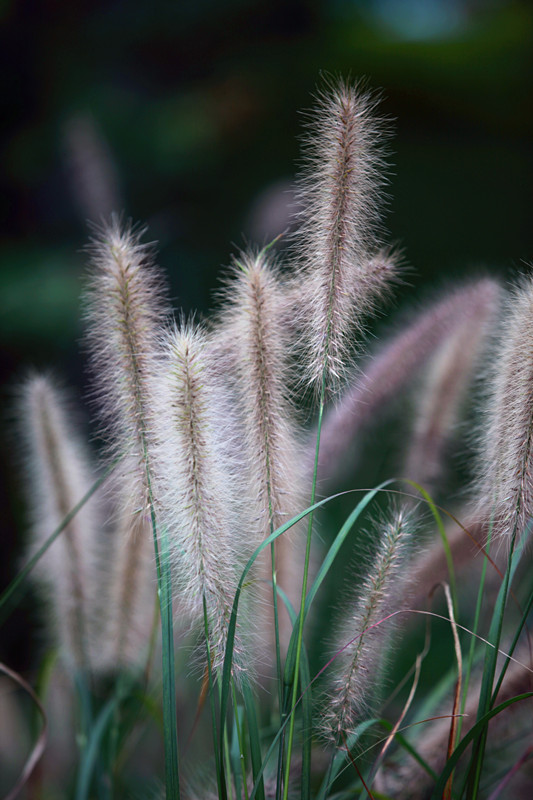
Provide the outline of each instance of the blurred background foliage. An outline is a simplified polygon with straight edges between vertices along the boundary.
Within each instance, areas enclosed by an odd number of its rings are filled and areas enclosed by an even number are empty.
[[[79,297],[86,257],[82,249],[88,238],[87,220],[97,221],[115,209],[149,226],[148,238],[158,241],[159,262],[167,275],[176,307],[204,312],[211,306],[219,268],[245,242],[268,241],[288,226],[291,187],[298,161],[302,119],[299,111],[308,108],[321,72],[367,78],[369,86],[383,91],[382,114],[394,119],[395,136],[391,142],[390,203],[386,224],[392,240],[402,245],[409,268],[408,285],[398,295],[422,296],[426,285],[486,268],[511,275],[533,256],[531,213],[533,105],[533,4],[525,0],[182,0],[1,0],[0,56],[4,81],[3,106],[2,235],[0,257],[2,379],[4,407],[24,367],[51,367],[81,389],[86,381],[78,348],[81,331]],[[15,519],[21,517],[19,490],[11,475],[15,458],[4,458],[5,554],[0,576],[3,587],[21,552],[15,546]],[[4,449],[17,450],[8,425]],[[24,650],[14,622],[12,639]]]

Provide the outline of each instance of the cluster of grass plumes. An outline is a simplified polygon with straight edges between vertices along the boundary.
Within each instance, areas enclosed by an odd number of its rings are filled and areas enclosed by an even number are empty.
[[[499,321],[503,286],[487,276],[455,288],[420,309],[355,371],[352,355],[361,348],[364,318],[388,292],[398,273],[398,258],[382,241],[384,123],[377,114],[374,95],[341,81],[325,85],[310,116],[295,232],[286,253],[274,254],[275,243],[239,254],[225,275],[216,313],[201,324],[172,314],[152,248],[142,243],[141,232],[115,217],[95,232],[84,300],[93,403],[104,448],[98,460],[86,453],[59,388],[48,376],[32,375],[25,381],[19,412],[24,438],[31,535],[26,566],[0,598],[3,613],[31,569],[46,590],[48,647],[60,656],[55,663],[44,655],[37,693],[18,675],[0,667],[29,696],[51,729],[68,715],[74,755],[60,773],[64,740],[51,733],[40,770],[33,769],[44,747],[44,731],[11,796],[27,784],[29,796],[92,798],[143,796],[325,800],[329,797],[392,796],[478,797],[503,778],[484,763],[492,725],[506,718],[507,708],[530,698],[531,661],[521,640],[533,601],[523,541],[532,519],[531,439],[533,430],[531,342],[532,288],[527,278],[508,296],[504,323]],[[340,529],[324,514],[318,548],[313,518],[342,499],[319,497],[316,489],[344,474],[359,433],[412,384],[416,391],[400,468],[406,480],[394,482],[388,471],[379,487],[348,494],[349,514]],[[466,438],[482,442],[470,494],[463,491],[461,517],[446,525],[428,490],[437,492],[471,393],[481,396],[485,433]],[[403,739],[401,727],[427,725],[430,746]],[[425,645],[412,645],[416,623],[426,624]],[[401,667],[389,668],[393,627]],[[386,704],[380,701],[388,673],[395,689]],[[444,606],[436,606],[436,582],[443,586]],[[525,764],[527,753],[509,749],[517,764]],[[505,609],[512,592],[519,610]]]

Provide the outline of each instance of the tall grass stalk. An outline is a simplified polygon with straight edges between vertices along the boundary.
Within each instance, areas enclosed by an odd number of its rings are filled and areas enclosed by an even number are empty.
[[[304,298],[302,325],[306,333],[307,350],[304,362],[308,383],[318,385],[318,419],[310,504],[315,503],[322,422],[328,387],[339,383],[346,370],[349,333],[355,322],[360,326],[363,315],[378,296],[382,295],[394,273],[386,260],[369,258],[369,253],[375,246],[375,230],[379,217],[380,179],[377,167],[382,158],[378,119],[372,114],[374,102],[371,97],[341,82],[333,90],[322,95],[309,132],[306,168],[300,180],[299,191],[303,221],[295,236],[294,246],[299,265],[299,277]],[[312,536],[313,518],[309,515],[292,690],[292,708],[295,704],[297,694]],[[283,799],[287,799],[295,720],[292,714],[289,725]]]
[[[158,531],[153,492],[153,436],[152,431],[153,393],[151,382],[159,359],[157,340],[158,327],[168,314],[159,276],[150,260],[149,249],[140,243],[140,232],[121,226],[119,218],[113,218],[111,225],[100,231],[92,246],[92,276],[86,302],[88,327],[87,335],[93,369],[98,382],[101,415],[111,451],[126,454],[127,473],[120,476],[122,480],[133,484],[131,492],[139,504],[142,514],[148,514],[152,532],[162,633],[163,713],[164,718],[165,768],[167,795],[172,798],[180,796],[178,763],[171,574],[165,528]]]

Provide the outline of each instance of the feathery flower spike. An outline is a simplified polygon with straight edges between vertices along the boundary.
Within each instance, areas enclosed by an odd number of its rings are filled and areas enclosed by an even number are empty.
[[[92,482],[88,459],[72,428],[63,394],[45,375],[33,375],[25,383],[22,400],[22,420],[28,455],[29,484],[31,488],[33,541],[35,549],[40,546],[89,490]],[[87,669],[90,665],[89,639],[92,632],[92,618],[96,573],[96,557],[98,530],[98,515],[93,497],[83,506],[40,561],[38,567],[40,578],[46,586],[54,603],[59,636],[68,659],[79,669]]]
[[[245,253],[235,260],[224,296],[226,302],[220,314],[216,333],[231,345],[234,355],[236,388],[242,409],[245,437],[245,448],[249,458],[248,472],[252,499],[257,508],[258,543],[303,508],[301,458],[292,405],[288,396],[287,360],[290,346],[287,329],[284,324],[287,301],[278,271],[263,251],[257,254]],[[299,598],[298,569],[295,563],[294,530],[275,541],[275,566],[277,582],[296,606]],[[265,550],[259,558],[260,572],[266,591],[262,592],[264,604],[272,605],[272,591],[268,584],[272,579],[270,551]],[[285,645],[290,635],[290,622],[284,608],[280,608],[280,638]],[[271,643],[263,636],[271,655]]]
[[[154,550],[150,520],[136,508],[131,499],[135,497],[135,485],[130,491],[128,502],[128,485],[123,481],[117,490],[127,496],[118,498],[118,503],[112,520],[113,524],[106,550],[107,563],[102,566],[101,595],[101,612],[103,628],[98,651],[95,647],[94,666],[100,671],[111,673],[121,669],[138,670],[145,667],[154,619],[157,595],[156,570],[154,562]]]
[[[339,745],[341,735],[351,732],[359,716],[365,711],[371,682],[375,679],[376,668],[383,657],[383,642],[390,630],[391,621],[387,620],[381,625],[379,621],[395,608],[395,601],[401,594],[402,575],[401,570],[413,530],[413,515],[400,509],[394,516],[380,526],[382,539],[367,575],[363,582],[357,599],[340,624],[336,647],[337,657],[333,663],[330,694],[324,717],[325,732]]]
[[[456,320],[440,345],[427,372],[418,398],[415,430],[408,448],[404,471],[405,477],[422,483],[430,490],[435,486],[442,472],[446,445],[452,434],[468,389],[475,377],[487,346],[487,342],[499,309],[502,291],[499,283],[487,280],[478,284],[479,291],[470,304]]]
[[[533,524],[533,455],[532,451],[533,435],[533,280],[529,278],[522,281],[512,292],[493,361],[489,401],[487,407],[486,429],[480,450],[481,471],[480,512],[486,519],[487,509],[493,510],[495,533],[509,535],[520,534]]]
[[[100,414],[110,455],[123,457],[111,481],[114,495],[122,505],[114,509],[116,532],[128,540],[115,542],[115,560],[111,592],[115,603],[109,625],[108,651],[104,648],[101,666],[112,660],[115,667],[133,661],[138,664],[142,653],[132,653],[132,643],[139,640],[134,631],[139,627],[137,610],[140,597],[145,597],[150,546],[142,538],[151,541],[150,498],[153,488],[153,417],[154,401],[152,389],[160,357],[158,340],[160,328],[168,316],[161,279],[152,262],[150,248],[140,242],[141,232],[123,226],[115,215],[109,225],[101,229],[92,244],[91,277],[86,295],[87,338]],[[154,567],[153,597],[156,590]],[[149,615],[154,608],[150,601]]]
[[[130,226],[122,229],[119,219],[114,216],[110,225],[102,229],[92,244],[92,275],[86,295],[87,338],[104,431],[112,454],[126,456],[121,473],[128,473],[126,480],[135,495],[138,508],[146,510],[148,496],[147,447],[150,434],[152,401],[151,387],[158,360],[157,339],[160,327],[167,317],[161,278],[152,264],[149,247],[140,243],[141,231],[134,231]]]
[[[384,124],[374,113],[376,98],[345,83],[341,82],[322,91],[310,123],[305,152],[305,166],[298,188],[300,226],[294,234],[293,246],[297,267],[297,283],[300,293],[299,313],[301,327],[305,332],[303,347],[305,352],[306,382],[320,387],[326,368],[327,384],[335,386],[344,375],[347,354],[352,348],[350,333],[361,330],[362,320],[385,290],[395,271],[393,257],[387,269],[383,251],[373,257],[376,246],[384,179],[380,171],[383,161]]]
[[[462,326],[468,317],[478,318],[495,311],[501,292],[500,284],[489,278],[482,278],[476,282],[454,289],[436,302],[370,356],[358,377],[342,396],[336,406],[325,415],[322,430],[319,459],[319,479],[331,480],[354,448],[358,432],[375,417],[390,400],[395,398],[399,392],[428,361],[444,340],[451,337],[458,326]],[[312,473],[315,451],[315,435],[310,440],[305,456],[308,474]]]
[[[169,532],[173,549],[174,577],[178,585],[179,598],[197,618],[202,617],[204,601],[207,613],[210,653],[214,670],[220,669],[223,663],[227,633],[237,581],[238,554],[232,546],[230,536],[236,528],[236,510],[232,503],[238,495],[235,470],[232,451],[232,407],[218,373],[212,362],[208,336],[205,331],[184,323],[180,329],[173,330],[164,342],[165,356],[161,369],[158,392],[160,408],[167,411],[157,415],[156,425],[160,426],[157,483],[161,506],[161,517]],[[236,641],[237,672],[242,665],[239,661],[240,652]]]

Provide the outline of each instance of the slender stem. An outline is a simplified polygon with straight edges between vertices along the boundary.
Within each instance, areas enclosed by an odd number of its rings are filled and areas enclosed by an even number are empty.
[[[298,681],[303,634],[305,605],[309,568],[313,518],[313,511],[308,514],[308,525],[301,600],[296,651],[295,666],[293,681],[291,705],[291,716],[287,744],[287,754],[285,768],[283,800],[287,800],[288,796],[290,769],[295,721],[295,708],[297,699]],[[324,408],[324,403],[326,383],[326,368],[323,372],[317,427],[317,434],[310,505],[314,505],[315,501],[318,469],[318,463],[321,431]]]
[[[206,598],[204,593],[203,600],[203,606],[204,626],[207,660],[209,691],[212,720],[212,727],[215,758],[215,766],[217,778],[217,785],[219,798],[226,797],[225,777],[221,774],[219,754],[217,745],[218,739],[218,729],[216,715],[215,699],[211,657],[209,642],[209,633]],[[224,782],[224,789],[222,786]]]
[[[159,541],[146,442],[143,434],[144,457],[146,466],[146,475],[150,516],[153,536],[157,577],[157,591],[161,616],[162,644],[163,713],[164,728],[165,770],[166,794],[167,800],[180,800],[179,777],[179,765],[177,733],[173,628],[172,611],[172,594],[170,564],[168,559],[166,530]]]
[[[239,721],[239,716],[235,684],[234,680],[232,678],[232,693],[234,708],[234,715],[239,747],[239,758],[241,766],[245,799],[245,800],[249,800],[246,773],[246,767],[244,757],[244,745],[241,727]]]
[[[231,776],[231,764],[230,755],[227,725],[224,730],[224,756],[226,764],[226,774]],[[230,779],[229,786],[229,794],[230,800],[233,800],[234,796],[233,785],[232,781]],[[224,792],[222,797],[226,798],[227,796],[226,787],[224,782]],[[237,800],[241,800],[239,797]]]
[[[281,655],[279,631],[279,620],[278,609],[277,586],[276,565],[275,552],[275,542],[272,542],[271,547],[272,584],[273,592],[273,606],[274,620],[275,638],[276,660],[276,667],[278,683],[278,701],[280,713],[282,706],[282,682]],[[271,520],[270,531],[271,535],[275,530]]]
[[[496,655],[499,650],[503,626],[503,619],[510,585],[512,561],[518,530],[518,518],[514,525],[510,547],[508,565],[504,577],[502,610],[498,622],[496,635],[492,644],[491,656],[489,658],[489,677],[485,696],[481,698],[478,710],[478,719],[486,713],[493,706],[491,697],[496,669]],[[473,767],[470,773],[467,788],[467,798],[476,798],[478,795],[488,733],[488,727],[486,725],[473,745]]]

